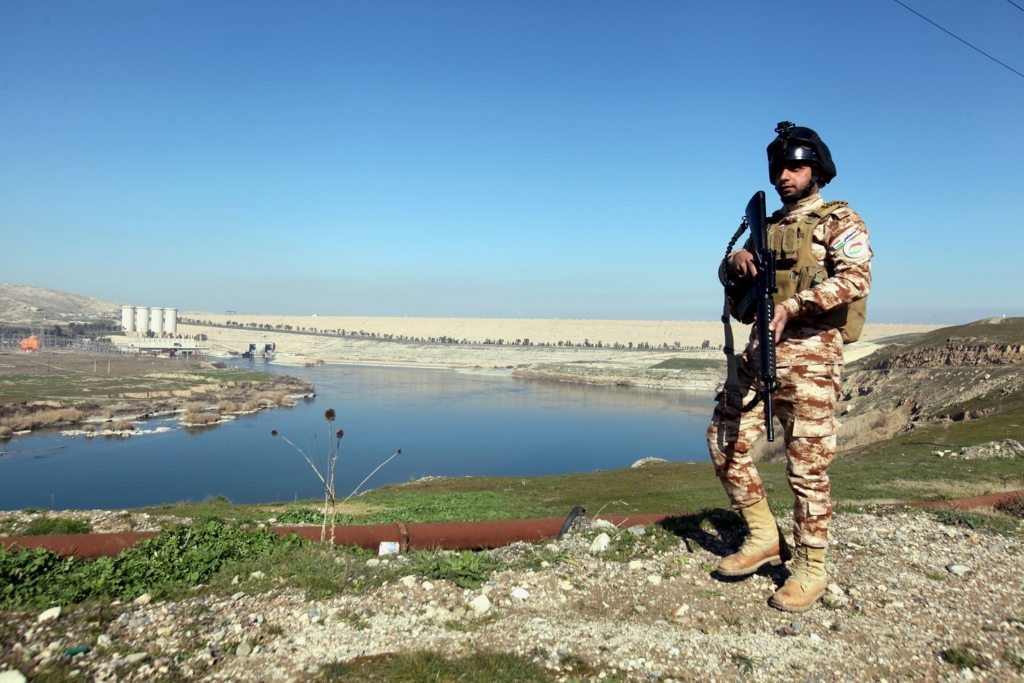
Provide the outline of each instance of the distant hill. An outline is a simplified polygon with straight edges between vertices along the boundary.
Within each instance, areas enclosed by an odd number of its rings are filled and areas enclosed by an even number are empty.
[[[119,319],[120,306],[114,303],[70,293],[23,285],[9,284],[0,284],[0,324],[15,325],[44,325],[65,324],[73,322],[95,322]]]

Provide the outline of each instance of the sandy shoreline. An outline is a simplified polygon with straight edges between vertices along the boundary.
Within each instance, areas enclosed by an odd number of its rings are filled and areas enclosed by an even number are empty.
[[[427,318],[396,317],[291,316],[181,312],[178,332],[185,335],[206,334],[212,353],[243,352],[250,343],[273,343],[278,353],[274,362],[285,364],[347,363],[351,364],[484,369],[510,369],[535,364],[606,363],[627,368],[648,367],[668,358],[679,357],[714,360],[722,358],[723,328],[721,322],[546,319]],[[846,358],[848,362],[882,348],[892,336],[928,332],[941,325],[867,324],[861,341],[847,348]],[[732,329],[738,344],[748,336],[748,328],[735,323]],[[190,319],[220,325],[239,322],[247,327],[221,327],[185,322]],[[462,343],[440,343],[443,339],[456,340]],[[346,337],[335,334],[344,329]]]

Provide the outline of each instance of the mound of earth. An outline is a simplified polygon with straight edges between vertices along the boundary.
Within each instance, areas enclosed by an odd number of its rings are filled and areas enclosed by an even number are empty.
[[[119,305],[105,301],[70,293],[17,284],[0,284],[0,323],[12,325],[43,325],[64,324],[74,322],[96,322],[115,320],[119,315]]]

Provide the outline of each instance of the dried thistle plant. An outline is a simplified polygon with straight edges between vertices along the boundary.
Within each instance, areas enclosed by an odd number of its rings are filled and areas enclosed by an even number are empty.
[[[275,429],[270,432],[272,437],[279,436],[302,456],[318,478],[324,490],[324,502],[323,521],[321,527],[321,544],[327,539],[327,522],[330,517],[330,540],[333,545],[335,538],[336,516],[336,509],[337,505],[335,487],[336,464],[340,453],[340,442],[344,434],[343,430],[339,429],[334,433],[334,439],[328,434],[328,448],[326,464],[321,457],[318,445],[314,435],[314,448],[316,456],[316,461],[305,451]],[[336,412],[332,407],[325,411],[324,416],[329,430],[336,417]]]
[[[304,450],[274,429],[270,432],[272,437],[279,436],[302,456],[318,478],[324,490],[324,510],[321,528],[321,543],[327,539],[327,521],[330,517],[330,540],[333,545],[335,538],[336,516],[337,505],[335,483],[337,462],[340,454],[340,443],[344,435],[344,430],[338,429],[332,434],[328,434],[328,447],[326,463],[320,456],[319,448],[314,434],[314,449],[316,461]],[[386,459],[365,477],[342,502],[342,505],[359,492],[360,488],[377,472],[393,459],[402,453],[402,449],[398,448]],[[336,418],[336,410],[329,408],[323,413],[329,429]]]

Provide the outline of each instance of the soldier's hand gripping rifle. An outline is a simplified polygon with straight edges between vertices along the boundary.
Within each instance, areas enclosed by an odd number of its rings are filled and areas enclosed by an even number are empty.
[[[772,394],[778,386],[776,367],[775,338],[770,327],[774,314],[773,294],[776,290],[774,253],[767,248],[767,226],[764,191],[757,191],[747,204],[744,220],[727,249],[727,254],[745,229],[749,229],[751,233],[750,246],[756,273],[752,284],[741,282],[734,276],[724,278],[727,296],[734,301],[732,308],[734,316],[745,324],[755,322],[758,340],[759,366],[758,377],[760,381],[756,396],[741,410],[747,412],[760,401],[764,401],[766,436],[769,442],[774,440],[774,414]]]

